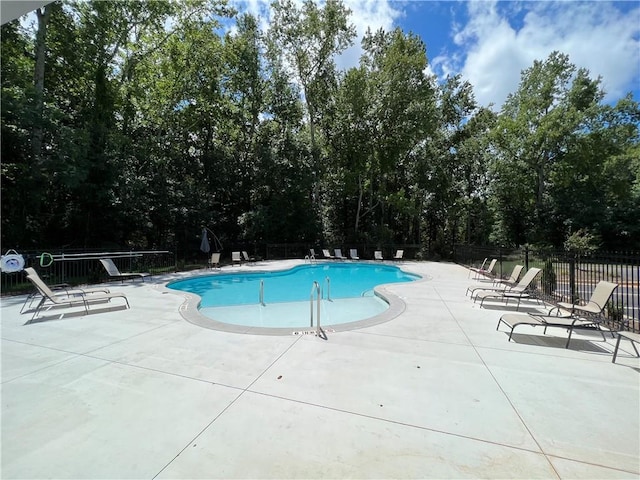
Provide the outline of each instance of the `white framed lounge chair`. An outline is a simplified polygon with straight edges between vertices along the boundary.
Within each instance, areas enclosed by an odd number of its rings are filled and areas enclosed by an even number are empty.
[[[214,252],[216,253],[212,253],[209,264],[210,268],[220,268],[220,258],[221,254],[218,252]]]
[[[374,251],[374,260],[376,260],[383,261],[384,259],[382,253],[383,252],[379,250],[375,250],[377,251]]]
[[[105,269],[110,279],[119,279],[123,281],[126,279],[140,278],[144,283],[144,278],[151,275],[150,273],[130,272],[123,272],[121,273],[111,258],[105,258],[99,260]]]
[[[393,258],[394,261],[398,261],[403,259],[404,251],[405,250],[397,250]]]
[[[348,258],[344,256],[343,257],[341,250],[342,249],[336,248],[338,249],[334,249],[335,260],[336,259],[341,260],[345,260]]]
[[[233,264],[241,264],[242,261],[241,256],[241,252],[239,251],[235,251],[233,252],[232,253],[232,260]]]
[[[256,260],[256,258],[254,257],[250,257],[247,252],[248,251],[242,251],[242,257],[245,262],[255,262]]]
[[[358,254],[357,249],[350,249],[350,258],[353,260],[359,260],[359,258]]]
[[[74,295],[80,295],[98,293],[103,293],[107,294],[111,292],[108,288],[104,287],[89,288],[85,289],[71,286],[65,283],[66,284],[47,285],[53,295],[62,298]],[[46,301],[46,299],[37,287],[34,292],[28,295],[19,313],[24,313],[32,308],[33,302],[36,297],[40,297],[40,303]],[[33,267],[26,267],[24,270],[28,276],[39,279],[42,283],[46,285],[43,279],[39,275]]]
[[[480,307],[484,305],[485,300],[500,301],[504,301],[508,304],[510,300],[514,299],[517,300],[516,310],[518,310],[522,299],[530,298],[530,294],[529,292],[531,285],[535,279],[541,272],[540,268],[533,267],[529,269],[516,286],[506,291],[494,291],[490,290],[480,291],[471,297],[474,301],[481,300]]]
[[[77,293],[64,297],[57,295],[37,276],[27,275],[27,279],[38,289],[43,298],[36,308],[30,322],[33,321],[43,308],[51,308],[55,306],[68,307],[76,307],[80,306],[84,308],[85,314],[89,314],[89,306],[91,305],[110,302],[114,298],[123,298],[127,309],[131,307],[125,294],[121,293],[95,293],[91,294]]]
[[[328,249],[322,249],[324,259],[334,259],[336,258],[332,255],[330,253]]]

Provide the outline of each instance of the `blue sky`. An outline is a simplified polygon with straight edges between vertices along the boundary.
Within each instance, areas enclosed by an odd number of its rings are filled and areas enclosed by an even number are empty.
[[[607,103],[613,103],[631,91],[636,101],[640,101],[640,0],[616,2],[598,1],[502,1],[488,0],[466,1],[398,0],[342,0],[353,11],[351,20],[356,27],[359,37],[355,45],[342,55],[337,62],[342,69],[357,65],[360,54],[360,38],[368,28],[390,30],[398,26],[406,32],[412,32],[420,36],[426,45],[430,72],[442,79],[448,74],[460,74],[473,85],[477,102],[485,107],[492,103],[494,110],[499,110],[508,94],[517,90],[521,71],[531,66],[534,60],[545,60],[554,49],[568,54],[571,62],[577,66],[587,68],[593,79],[601,75]],[[260,16],[264,27],[269,23],[268,1],[260,0],[231,0],[237,9],[249,11]]]

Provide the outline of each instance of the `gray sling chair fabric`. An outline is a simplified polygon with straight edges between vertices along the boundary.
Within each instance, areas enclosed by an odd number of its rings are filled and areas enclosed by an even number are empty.
[[[480,307],[484,305],[485,300],[499,301],[503,301],[508,304],[510,300],[517,300],[516,310],[518,310],[522,299],[530,298],[530,291],[531,285],[541,271],[540,268],[533,267],[528,270],[517,285],[506,291],[479,291],[473,298],[474,302],[479,299],[481,300]]]
[[[32,275],[28,274],[27,278],[38,290],[42,296],[42,301],[38,304],[30,321],[33,321],[43,308],[50,308],[55,306],[68,307],[76,307],[80,306],[84,307],[85,314],[89,314],[89,306],[109,302],[114,298],[123,298],[127,309],[131,307],[125,294],[121,293],[92,293],[92,294],[76,292],[66,296],[56,295],[42,280],[38,275]]]
[[[564,348],[568,348],[574,329],[593,329],[598,331],[606,341],[604,333],[600,327],[600,323],[604,320],[603,313],[607,303],[618,285],[611,282],[601,281],[596,286],[589,300],[584,305],[561,302],[550,310],[548,315],[518,314],[505,314],[500,318],[496,330],[502,322],[510,328],[509,340],[511,340],[515,327],[520,325],[539,326],[544,326],[543,334],[548,327],[556,327],[568,329],[568,337]]]

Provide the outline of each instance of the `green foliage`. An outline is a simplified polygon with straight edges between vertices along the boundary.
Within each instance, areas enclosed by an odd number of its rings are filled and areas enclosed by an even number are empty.
[[[551,258],[547,258],[544,263],[542,277],[543,290],[546,295],[553,295],[556,290],[557,286],[557,276],[554,267],[553,262]]]
[[[421,243],[424,258],[446,257],[455,242],[519,245],[528,242],[577,245],[589,239],[565,236],[567,231],[588,232],[607,246],[637,248],[640,235],[640,109],[631,95],[610,106],[601,104],[600,80],[571,64],[567,56],[556,52],[522,72],[521,83],[498,114],[476,104],[471,85],[456,74],[439,83],[429,72],[425,45],[418,36],[399,30],[366,32],[359,66],[340,73],[334,58],[352,43],[355,33],[346,4],[338,0],[324,2],[280,0],[273,4],[273,27],[264,33],[252,15],[236,15],[223,0],[192,0],[141,2],[107,0],[47,5],[47,31],[41,30],[45,56],[39,56],[34,32],[23,30],[18,20],[2,26],[1,101],[2,245],[14,248],[96,247],[106,245],[197,250],[201,224],[211,227],[225,245],[257,242]],[[33,83],[37,57],[45,59],[44,84]],[[236,26],[222,34],[221,24],[232,21]]]
[[[599,236],[593,234],[586,229],[581,229],[568,236],[564,243],[565,250],[572,252],[588,255],[598,250],[601,245],[601,240]]]

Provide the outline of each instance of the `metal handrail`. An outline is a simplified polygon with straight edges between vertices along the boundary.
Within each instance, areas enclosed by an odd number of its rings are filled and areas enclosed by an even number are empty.
[[[259,301],[262,306],[266,306],[265,302],[264,301],[264,280],[260,280],[259,300]]]
[[[320,329],[320,301],[321,297],[320,290],[320,286],[318,282],[314,281],[311,289],[310,296],[310,327],[313,327],[313,304],[314,288],[316,293],[317,313],[317,328]]]
[[[330,301],[331,301],[330,294],[330,277],[327,276],[325,280],[326,280],[327,286],[327,300]]]

